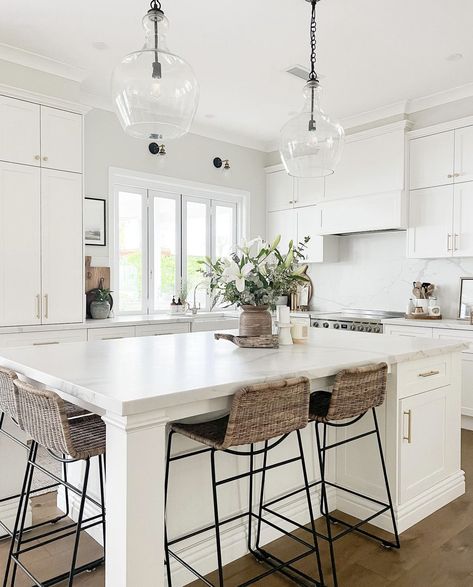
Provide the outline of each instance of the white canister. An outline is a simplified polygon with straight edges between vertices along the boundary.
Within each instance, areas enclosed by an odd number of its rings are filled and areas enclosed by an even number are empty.
[[[292,323],[291,328],[291,332],[292,338],[295,343],[305,343],[309,338],[309,328],[308,324],[296,321]]]

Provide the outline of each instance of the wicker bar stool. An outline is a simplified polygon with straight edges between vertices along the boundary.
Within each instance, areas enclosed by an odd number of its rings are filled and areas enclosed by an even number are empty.
[[[294,378],[249,386],[242,389],[234,395],[229,415],[209,422],[199,423],[172,423],[168,441],[165,486],[166,504],[169,491],[170,463],[209,452],[214,519],[213,524],[168,541],[166,524],[165,544],[168,585],[172,587],[172,576],[170,560],[174,559],[208,586],[215,587],[205,577],[172,550],[174,545],[205,532],[215,531],[216,554],[218,569],[218,587],[224,587],[224,580],[220,530],[223,525],[247,517],[247,549],[258,561],[266,564],[268,569],[252,579],[244,582],[239,587],[250,585],[277,572],[287,576],[298,585],[323,585],[323,576],[312,507],[300,430],[307,426],[310,392],[309,381],[305,378]],[[311,524],[311,543],[294,535],[264,517],[264,500],[266,475],[268,471],[297,462],[301,465],[302,479],[307,501],[307,511]],[[217,489],[223,485],[245,478],[249,479],[249,500],[248,511],[220,520]],[[294,540],[305,549],[303,553],[283,561],[260,546],[262,524],[266,524]],[[217,480],[216,467],[216,453],[250,457],[248,472]],[[298,452],[294,457],[268,465],[268,452],[283,442],[293,431],[297,436]],[[172,456],[172,440],[177,433],[205,446],[192,452]],[[314,555],[314,574],[310,576],[295,567],[295,563],[310,555]],[[254,512],[253,499],[255,493],[254,476],[261,473],[261,483],[258,509]],[[262,455],[262,467],[255,467],[256,455]],[[299,525],[283,516],[279,517],[299,528]],[[256,449],[255,443],[264,443],[262,448]],[[234,450],[245,445],[250,450]],[[252,526],[256,521],[256,529],[254,539]]]
[[[22,441],[6,430],[5,426],[6,422],[6,416],[10,418],[17,427],[18,425],[18,417],[14,394],[15,394],[14,382],[19,379],[16,372],[0,366],[0,433],[11,441],[23,447],[26,451],[30,451],[30,445]],[[86,410],[67,402],[65,402],[65,407],[68,418],[74,418],[91,414]],[[67,488],[65,494],[65,500],[66,510],[63,515],[54,517],[52,520],[26,528],[28,530],[48,524],[54,524],[69,515],[69,496]],[[45,486],[32,490],[30,494],[52,490],[58,487],[58,483],[54,482]],[[12,537],[12,530],[0,519],[0,526],[6,534],[0,540],[6,539]],[[0,499],[0,504],[20,498],[20,494],[15,494]],[[64,479],[67,481],[67,468],[65,462],[63,468]]]
[[[400,548],[400,542],[396,523],[377,417],[375,408],[381,406],[385,401],[387,378],[387,363],[381,363],[341,371],[336,376],[332,392],[318,391],[311,394],[310,403],[310,420],[315,423],[315,429],[321,479],[310,486],[321,485],[321,514],[325,517],[327,534],[318,535],[329,542],[334,587],[338,586],[334,548],[334,542],[353,531],[380,542],[385,548]],[[386,491],[387,503],[375,499],[329,481],[326,478],[326,455],[328,451],[347,443],[353,442],[371,435],[375,435],[379,452],[380,460]],[[330,514],[327,497],[328,485],[370,501],[381,509],[377,512],[353,525]],[[374,426],[372,430],[332,444],[327,444],[327,432],[329,427],[339,428],[349,426],[361,420],[369,412],[371,412]],[[392,522],[394,541],[388,541],[361,527],[387,511],[389,511]],[[331,524],[339,525],[344,529],[334,535]],[[319,426],[323,427],[320,435]]]
[[[14,587],[18,566],[37,587],[48,587],[63,582],[71,587],[77,574],[94,569],[104,563],[104,556],[76,568],[76,563],[81,532],[101,524],[105,543],[104,467],[105,441],[105,425],[99,416],[93,414],[80,418],[70,418],[67,405],[54,391],[39,388],[14,378],[14,392],[16,411],[19,426],[33,439],[30,447],[25,475],[5,572],[3,587]],[[39,470],[80,497],[77,523],[71,523],[39,534],[34,531],[31,537],[25,538],[25,522],[28,504],[31,493],[31,486],[35,470]],[[75,536],[70,569],[63,574],[40,581],[21,559],[22,555],[73,535]],[[62,463],[84,461],[85,467],[82,490],[77,488],[44,468],[36,461],[39,444],[45,448],[53,458]],[[90,466],[90,460],[93,456],[99,458],[99,474],[101,498],[99,502],[87,495]],[[100,513],[84,519],[84,511],[86,500],[99,508]],[[11,580],[8,584],[11,569]]]

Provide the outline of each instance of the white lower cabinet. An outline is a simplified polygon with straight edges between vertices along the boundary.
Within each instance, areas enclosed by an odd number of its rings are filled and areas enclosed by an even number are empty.
[[[75,329],[55,331],[41,331],[21,333],[0,334],[0,347],[39,346],[43,346],[74,342],[83,342],[87,341],[87,330],[85,329]]]
[[[224,318],[215,320],[210,319],[194,320],[191,326],[192,333],[193,332],[222,331],[223,330],[236,329],[239,325],[239,318]]]
[[[135,336],[135,326],[122,326],[120,327],[114,327],[94,328],[88,329],[87,340],[89,341],[106,340],[110,340],[128,338]]]
[[[385,325],[383,331],[385,335],[393,335],[400,336],[415,337],[432,338],[433,334],[431,333],[433,332],[432,328],[417,327],[398,325],[400,326],[389,325]]]
[[[186,333],[190,332],[190,323],[175,323],[173,324],[153,324],[140,326],[136,326],[136,337],[157,336],[171,334]]]
[[[450,386],[446,386],[402,399],[399,403],[399,418],[402,437],[400,456],[400,502],[404,503],[425,491],[455,472],[457,463],[451,456],[456,454],[455,447],[451,445],[458,442],[458,408],[455,402],[450,401],[449,394],[451,390]]]

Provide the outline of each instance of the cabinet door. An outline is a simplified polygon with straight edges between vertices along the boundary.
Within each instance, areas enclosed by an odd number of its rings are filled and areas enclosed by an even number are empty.
[[[267,211],[274,211],[288,209],[293,207],[294,199],[294,181],[292,177],[288,175],[285,169],[267,174]]]
[[[41,289],[40,266],[40,170],[34,167],[1,162],[0,168],[0,326],[38,324],[41,317],[39,305]]]
[[[0,96],[0,160],[36,166],[40,166],[40,106],[36,104],[3,96]]]
[[[82,115],[53,108],[41,106],[41,161],[42,167],[80,173],[82,172]]]
[[[411,258],[438,258],[451,256],[453,247],[453,185],[419,190],[410,192],[408,242],[408,253]]]
[[[410,143],[410,190],[449,184],[453,182],[454,158],[454,131],[448,131],[432,135],[411,140]]]
[[[41,173],[42,183],[41,208],[42,220],[42,283],[43,305],[43,323],[57,323],[82,322],[84,290],[83,273],[83,238],[82,217],[83,213],[82,176],[78,174],[43,169]]]
[[[272,242],[277,235],[281,235],[281,240],[278,248],[282,251],[285,252],[291,240],[295,241],[297,238],[297,222],[296,211],[292,209],[280,211],[269,212],[267,216],[268,227],[267,225],[268,241]]]
[[[87,340],[89,341],[104,340],[114,340],[135,337],[135,326],[123,326],[121,327],[90,328],[88,329]]]
[[[297,241],[302,242],[305,236],[310,236],[310,240],[305,251],[306,261],[309,263],[334,262],[338,260],[338,237],[326,236],[320,236],[321,213],[319,206],[309,206],[304,208],[300,208],[296,210],[297,222]]]
[[[453,243],[452,245],[454,257],[473,257],[473,182],[455,184],[454,189],[454,216]]]
[[[455,130],[455,163],[454,174],[455,182],[473,181],[473,126],[470,126]]]
[[[390,336],[393,335],[398,336],[413,337],[432,338],[433,334],[433,328],[424,327],[417,327],[398,325],[400,326],[388,325],[384,325],[383,329],[383,333]]]
[[[400,500],[401,504],[413,498],[432,487],[454,472],[455,447],[459,428],[458,405],[449,395],[452,391],[450,385],[401,400],[399,413],[401,437],[400,472]]]
[[[316,204],[323,200],[324,196],[324,178],[296,178],[294,181],[295,194],[294,207],[301,207]]]

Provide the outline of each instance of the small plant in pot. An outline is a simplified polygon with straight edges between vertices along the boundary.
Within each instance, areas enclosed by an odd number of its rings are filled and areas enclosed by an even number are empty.
[[[94,301],[91,302],[90,307],[90,312],[93,319],[104,319],[108,318],[110,313],[111,307],[111,290],[107,288],[97,288]]]

